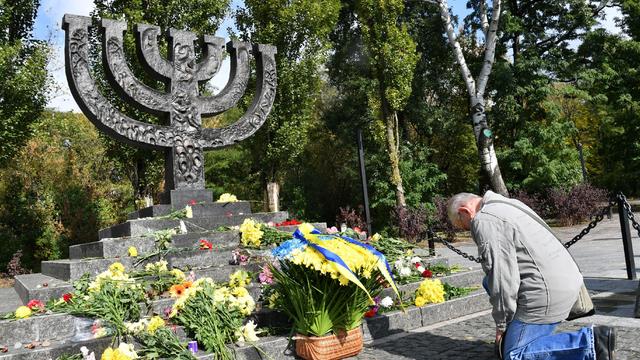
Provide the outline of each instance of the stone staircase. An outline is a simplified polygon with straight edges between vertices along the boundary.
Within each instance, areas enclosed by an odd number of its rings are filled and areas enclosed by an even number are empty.
[[[35,298],[44,302],[52,298],[57,298],[73,290],[72,283],[86,273],[94,276],[107,269],[110,264],[117,261],[123,264],[129,272],[140,258],[155,251],[156,245],[152,232],[180,227],[182,221],[188,232],[171,236],[171,246],[184,251],[170,253],[165,258],[169,267],[194,272],[197,277],[210,277],[219,282],[227,281],[230,274],[241,268],[256,272],[261,265],[254,263],[247,265],[232,265],[229,261],[232,257],[232,251],[238,247],[240,236],[237,230],[215,231],[221,226],[239,226],[247,217],[263,222],[280,222],[287,219],[288,212],[252,213],[248,202],[223,203],[204,202],[192,206],[193,218],[178,219],[167,216],[176,210],[169,205],[158,205],[130,213],[127,222],[99,231],[99,241],[71,246],[69,259],[42,262],[42,273],[16,276],[15,288],[23,304]],[[39,315],[23,320],[0,320],[0,346],[7,346],[10,351],[0,354],[0,359],[54,359],[63,354],[77,354],[83,345],[98,355],[112,342],[110,338],[92,339],[87,327],[93,322],[86,319],[64,314]],[[362,325],[366,339],[373,339],[396,332],[423,326],[428,322],[441,321],[486,309],[489,305],[482,293],[476,293],[452,302],[381,315],[368,320]],[[292,358],[291,351],[286,351],[289,341],[285,336],[272,336],[260,339],[259,350],[252,346],[241,347],[230,345],[238,359],[262,359],[262,351],[274,359]],[[261,326],[287,327],[287,321],[279,314],[266,310],[258,303],[253,318]],[[443,280],[455,286],[480,285],[482,274],[477,269],[448,276]],[[141,304],[144,315],[162,314],[164,309],[172,305],[173,299],[152,300],[149,305]],[[199,251],[199,242],[202,238],[215,245],[212,251]],[[418,283],[400,286],[400,290],[408,294],[417,289]],[[253,285],[247,288],[256,300],[260,294],[260,286]],[[129,246],[135,246],[140,254],[138,258],[128,256]],[[158,261],[158,257],[151,257],[137,266],[143,270],[145,263]],[[29,350],[23,346],[35,341],[39,342],[35,348]],[[214,359],[213,355],[200,352],[198,357]],[[264,256],[268,251],[253,251],[251,255]],[[326,224],[313,224],[321,230],[326,230]],[[282,230],[295,231],[294,226]],[[177,203],[184,204],[187,200],[183,199]]]

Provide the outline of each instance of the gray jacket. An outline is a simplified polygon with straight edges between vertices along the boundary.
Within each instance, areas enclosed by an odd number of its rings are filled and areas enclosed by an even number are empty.
[[[511,320],[516,319],[527,323],[548,324],[558,322],[565,319],[576,300],[583,280],[577,265],[567,250],[549,230],[530,215],[537,216],[531,209],[518,200],[509,199],[489,191],[483,197],[482,206],[471,222],[471,234],[478,247],[479,255],[484,258],[482,266],[488,278],[490,298],[493,309],[492,314],[498,328],[504,329]]]

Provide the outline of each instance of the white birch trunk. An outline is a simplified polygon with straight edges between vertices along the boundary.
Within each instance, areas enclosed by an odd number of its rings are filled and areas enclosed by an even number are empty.
[[[279,208],[279,184],[276,182],[271,182],[267,183],[267,189],[268,211],[270,212],[276,212],[280,211]]]
[[[509,194],[502,178],[495,151],[491,138],[486,136],[491,134],[486,120],[484,95],[495,57],[495,49],[497,41],[497,32],[501,8],[501,0],[494,0],[491,22],[486,19],[486,4],[482,0],[480,14],[482,26],[485,34],[485,47],[484,62],[477,79],[474,79],[468,67],[451,21],[447,0],[438,0],[438,4],[449,42],[452,46],[455,57],[461,71],[469,96],[473,127],[482,169],[487,175],[493,190],[504,195]],[[484,130],[489,130],[489,134],[484,134]]]

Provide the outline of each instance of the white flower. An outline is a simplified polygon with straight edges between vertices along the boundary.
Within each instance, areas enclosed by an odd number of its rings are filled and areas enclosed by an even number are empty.
[[[425,270],[426,269],[422,266],[418,266],[417,269],[418,272],[422,274]]]
[[[259,339],[257,335],[256,328],[257,326],[252,319],[245,324],[245,325],[240,328],[241,336],[240,336],[238,341],[241,342],[257,342]]]
[[[402,268],[404,267],[404,263],[402,259],[400,258],[394,262],[394,266],[398,271]]]
[[[422,261],[423,260],[419,257],[417,256],[413,256],[415,257],[412,257],[410,261],[412,261],[410,262],[414,264],[417,263],[421,263]]]
[[[193,218],[193,211],[191,206],[187,205],[186,207],[185,205],[185,214],[186,218]]]
[[[380,301],[380,305],[385,308],[388,308],[392,306],[393,304],[393,300],[388,296],[387,296]]]
[[[187,229],[186,225],[181,219],[180,222],[180,234],[186,234],[188,232]]]
[[[131,359],[136,359],[139,357],[136,353],[132,344],[128,344],[123,342],[119,344],[118,350],[124,355]]]
[[[80,349],[80,351],[83,357],[83,360],[95,360],[95,353],[93,352],[89,353],[89,351],[87,347],[86,346],[82,346]]]
[[[400,268],[400,276],[404,277],[412,275],[411,274],[411,269],[408,267],[404,267]]]

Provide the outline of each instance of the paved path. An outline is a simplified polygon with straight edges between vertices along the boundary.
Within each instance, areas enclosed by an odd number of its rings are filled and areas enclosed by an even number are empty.
[[[592,295],[598,314],[591,317],[561,324],[558,331],[570,330],[593,324],[600,325],[614,325],[618,330],[618,360],[640,360],[640,319],[634,319],[634,309],[639,281],[626,280],[626,271],[618,218],[615,213],[613,219],[604,221],[570,249],[584,274],[586,283]],[[429,360],[477,360],[494,359],[493,350],[495,328],[489,310],[462,318],[379,339],[366,345],[362,353],[352,359],[365,360],[381,359],[398,360],[420,359]],[[459,264],[466,267],[479,268],[478,264],[473,263],[457,255],[444,247],[437,247],[438,253],[450,259],[450,264]],[[554,228],[557,235],[565,242],[580,232],[584,226]],[[637,233],[633,233],[633,241],[636,252],[635,260],[638,273],[640,276],[640,243]],[[461,249],[476,256],[477,250],[473,243],[468,242],[455,245]],[[640,214],[636,214],[636,219],[640,219]]]

